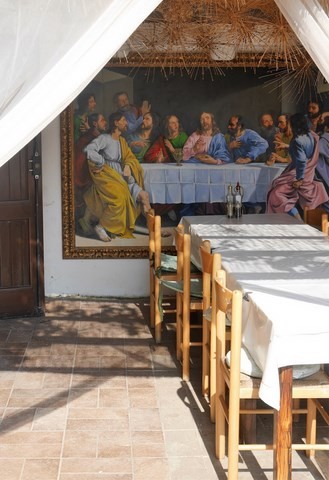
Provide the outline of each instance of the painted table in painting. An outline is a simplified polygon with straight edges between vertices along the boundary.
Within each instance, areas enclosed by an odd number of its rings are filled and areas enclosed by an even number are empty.
[[[269,167],[263,163],[254,163],[246,165],[228,164],[216,166],[201,164],[184,163],[181,167],[174,164],[143,164],[145,187],[150,196],[151,203],[169,204],[192,203],[206,203],[225,202],[228,184],[235,186],[238,181],[244,190],[243,201],[257,203],[266,202],[267,192],[272,181],[281,174],[286,166],[277,164]]]

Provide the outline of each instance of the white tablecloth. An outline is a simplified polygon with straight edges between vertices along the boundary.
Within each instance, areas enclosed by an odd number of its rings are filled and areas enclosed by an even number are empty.
[[[145,189],[150,195],[151,203],[171,204],[205,202],[225,202],[228,184],[235,186],[238,181],[244,189],[243,202],[265,202],[268,189],[274,178],[282,173],[284,166],[276,164],[270,167],[262,163],[254,163],[246,165],[229,164],[214,166],[202,164],[190,164],[186,163],[179,167],[174,164],[143,164]]]
[[[184,217],[182,221],[186,229],[192,233],[192,260],[200,266],[199,246],[204,239],[210,240],[213,251],[219,251],[222,255],[223,267],[227,272],[228,287],[242,289],[247,299],[244,303],[243,342],[263,372],[260,397],[268,404],[279,410],[279,367],[291,365],[329,363],[329,240],[322,233],[286,214],[273,214],[271,215],[246,215],[239,219],[230,220],[223,216],[193,217]]]

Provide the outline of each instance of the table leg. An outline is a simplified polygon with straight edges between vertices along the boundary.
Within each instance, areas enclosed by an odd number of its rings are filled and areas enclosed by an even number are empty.
[[[292,429],[292,367],[283,367],[279,369],[280,383],[280,410],[274,412],[274,434],[273,443],[274,447],[273,462],[273,480],[291,480],[292,476],[292,451],[291,447]]]

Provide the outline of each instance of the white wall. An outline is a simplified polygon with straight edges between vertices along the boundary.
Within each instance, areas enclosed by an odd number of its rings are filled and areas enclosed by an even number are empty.
[[[65,295],[127,297],[147,296],[149,292],[148,260],[129,259],[67,260],[62,258],[62,232],[61,209],[61,176],[60,153],[60,125],[58,116],[42,133],[43,200],[45,287],[46,296]]]

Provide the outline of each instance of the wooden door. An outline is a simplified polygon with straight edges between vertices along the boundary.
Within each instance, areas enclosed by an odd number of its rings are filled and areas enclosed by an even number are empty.
[[[9,161],[0,168],[0,318],[18,316],[30,316],[42,314],[44,309],[43,259],[42,240],[41,178],[40,135],[24,148]]]

